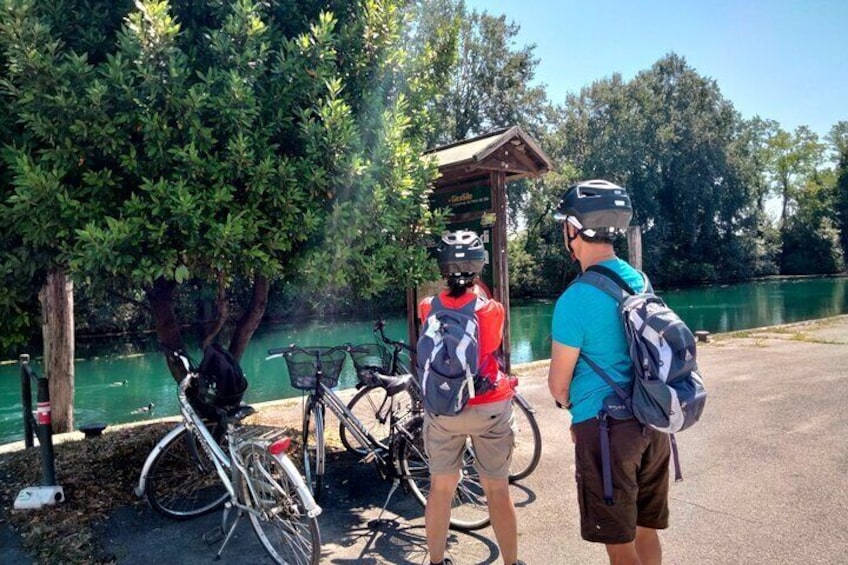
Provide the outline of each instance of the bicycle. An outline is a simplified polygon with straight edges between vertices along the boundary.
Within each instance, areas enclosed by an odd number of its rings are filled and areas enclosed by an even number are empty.
[[[393,375],[409,373],[414,349],[404,342],[393,340],[385,335],[385,322],[381,320],[374,324],[374,334],[380,343],[363,345],[367,350],[364,354],[351,356],[360,379],[356,386],[360,389],[348,404],[348,409],[367,425],[368,429],[378,437],[386,433],[387,420],[385,391],[368,375],[375,374],[386,374]],[[541,456],[541,432],[535,417],[535,409],[517,388],[517,377],[510,376],[513,389],[513,406],[515,438],[512,462],[509,479],[511,483],[528,477],[538,466]],[[407,404],[420,410],[422,399],[419,382],[413,378],[413,384],[409,387]],[[348,436],[345,426],[341,424],[339,432],[340,438],[345,448],[354,453],[359,453],[360,449]]]
[[[257,426],[242,425],[242,421],[256,411],[250,406],[242,405],[230,410],[216,409],[217,420],[204,422],[188,398],[187,391],[200,373],[184,351],[171,351],[187,373],[178,386],[179,406],[183,421],[161,439],[146,458],[135,494],[140,497],[145,496],[155,510],[173,519],[183,520],[202,515],[223,507],[221,527],[214,532],[225,537],[215,558],[220,557],[241,518],[246,515],[263,547],[276,563],[314,565],[319,562],[321,542],[317,519],[321,511],[287,453],[291,440],[277,430],[266,431]],[[230,524],[230,512],[235,509],[237,513]]]
[[[423,507],[426,503],[430,482],[428,459],[423,446],[423,417],[419,409],[393,402],[395,397],[408,390],[414,381],[411,375],[373,375],[379,387],[385,392],[384,405],[387,427],[385,436],[377,437],[352,413],[333,390],[337,384],[346,356],[362,353],[364,349],[349,345],[331,347],[319,346],[305,348],[291,345],[283,348],[276,348],[268,350],[268,359],[283,357],[287,366],[292,386],[305,392],[303,427],[303,469],[307,484],[317,501],[322,496],[326,457],[324,418],[327,408],[337,417],[346,431],[360,446],[361,462],[374,462],[381,480],[392,480],[392,485],[381,511],[380,518],[399,485],[411,493]],[[489,524],[488,508],[479,477],[473,466],[473,452],[468,449],[459,485],[454,498],[450,526],[460,530],[473,530],[483,528]]]

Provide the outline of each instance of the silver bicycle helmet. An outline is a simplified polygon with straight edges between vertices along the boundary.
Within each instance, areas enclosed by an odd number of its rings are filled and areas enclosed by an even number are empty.
[[[591,180],[580,182],[570,186],[563,196],[554,215],[555,220],[573,225],[579,233],[591,238],[601,236],[613,237],[625,232],[632,217],[632,205],[626,189],[605,180]]]
[[[474,231],[460,230],[451,232],[445,232],[436,248],[436,255],[441,274],[445,277],[459,279],[460,285],[468,282],[482,272],[484,265],[488,263],[488,254],[481,239]]]

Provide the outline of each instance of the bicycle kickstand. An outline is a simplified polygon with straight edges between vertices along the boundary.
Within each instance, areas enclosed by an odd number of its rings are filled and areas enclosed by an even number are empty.
[[[236,516],[233,521],[228,530],[225,538],[216,555],[215,560],[219,560],[226,546],[232,537],[237,526],[243,514],[242,510],[238,508]],[[233,508],[225,508],[223,513],[221,529],[221,533],[224,531],[229,511]]]
[[[371,524],[375,526],[380,524],[384,522],[382,517],[387,508],[391,498],[396,491],[400,484],[400,480],[396,478],[392,480],[392,485],[379,515]]]

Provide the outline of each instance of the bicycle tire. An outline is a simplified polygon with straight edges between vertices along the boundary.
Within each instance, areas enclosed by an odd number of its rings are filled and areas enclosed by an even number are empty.
[[[473,465],[473,450],[467,449],[460,479],[453,498],[451,507],[450,528],[462,531],[471,531],[487,527],[490,521],[487,503],[479,476]],[[430,476],[427,456],[424,449],[422,432],[423,424],[423,417],[417,416],[406,425],[406,434],[398,440],[398,460],[402,476],[409,490],[422,506],[426,506],[430,488]]]
[[[245,504],[256,511],[247,513],[255,533],[268,554],[276,563],[292,565],[318,565],[322,546],[317,518],[310,518],[306,512],[306,506],[296,487],[296,482],[275,457],[268,452],[265,446],[256,442],[250,442],[239,449],[245,468],[245,475],[240,476],[241,497]]]
[[[535,470],[539,463],[541,456],[541,433],[534,414],[528,407],[514,395],[513,400],[513,409],[514,419],[513,428],[515,432],[513,455],[509,478],[510,482],[518,481],[527,477]]]
[[[388,410],[386,410],[386,392],[384,388],[376,386],[369,386],[363,388],[352,398],[347,407],[355,417],[376,440],[379,447],[385,449],[390,427]],[[339,437],[346,450],[357,455],[363,456],[370,452],[369,446],[362,446],[348,428],[343,421],[339,423]],[[382,415],[378,413],[382,407],[386,413]]]
[[[186,520],[209,513],[222,507],[229,495],[217,472],[213,463],[201,445],[198,437],[185,428],[161,450],[152,463],[147,478],[145,492],[149,503],[157,512],[177,520]],[[209,423],[207,427],[214,437],[217,424]],[[226,451],[226,435],[219,442]]]
[[[325,458],[323,406],[316,402],[311,402],[305,411],[302,432],[302,456],[304,476],[306,483],[316,502],[320,500],[323,484],[323,477],[325,469]]]
[[[386,400],[386,390],[378,386],[370,386],[362,389],[352,398],[347,407],[377,441],[377,447],[387,450],[390,431],[390,424],[389,403],[383,404]],[[344,423],[340,423],[339,432],[340,439],[345,448],[350,452],[363,457],[372,451],[371,446],[362,446]],[[408,409],[412,402],[412,397],[406,391],[395,394],[392,406],[397,414]],[[380,408],[384,409],[385,414],[378,414]]]

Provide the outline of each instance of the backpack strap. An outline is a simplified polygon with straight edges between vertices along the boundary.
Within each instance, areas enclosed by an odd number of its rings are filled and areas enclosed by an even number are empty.
[[[611,269],[602,265],[592,265],[585,270],[577,280],[594,286],[607,293],[620,302],[627,298],[628,296],[637,294],[624,280],[618,273]],[[654,292],[650,280],[644,272],[638,271],[643,280],[643,293]]]

